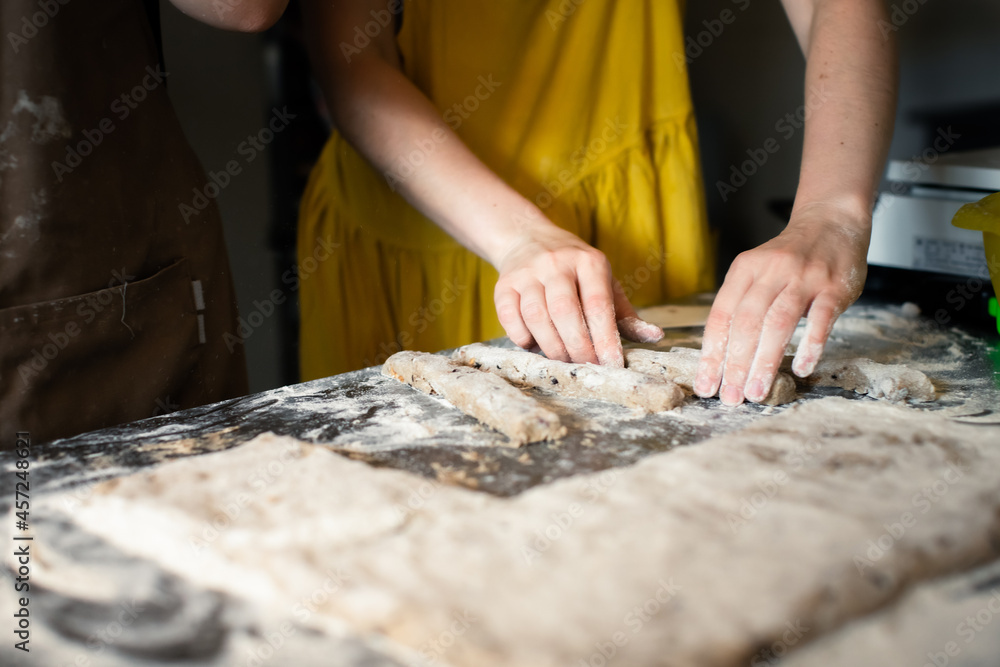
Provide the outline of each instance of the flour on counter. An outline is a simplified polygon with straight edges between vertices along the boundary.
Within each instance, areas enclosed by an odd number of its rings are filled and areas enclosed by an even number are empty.
[[[745,665],[761,647],[780,640],[789,619],[799,619],[812,640],[896,601],[904,587],[995,559],[1000,538],[1000,450],[988,429],[954,423],[935,414],[876,402],[831,398],[797,404],[740,431],[643,459],[632,467],[572,477],[528,490],[513,498],[498,498],[347,460],[318,446],[268,435],[227,451],[173,462],[98,486],[72,513],[64,515],[58,494],[37,501],[39,521],[62,521],[60,530],[41,530],[37,549],[52,549],[82,531],[192,586],[239,600],[272,622],[334,575],[339,583],[303,622],[318,632],[342,631],[348,637],[382,636],[402,650],[421,652],[448,628],[463,627],[434,658],[455,667],[552,667],[586,661],[597,645],[625,630],[617,660],[638,667],[662,665],[665,645],[674,663],[691,667]],[[73,572],[90,586],[119,576],[112,568],[93,566]],[[38,574],[41,586],[68,576],[59,562]],[[254,475],[278,461],[282,467],[258,490]],[[632,632],[628,611],[648,606],[640,632]],[[924,512],[912,499],[924,489],[937,487]],[[907,524],[903,532],[886,533],[893,523]],[[871,541],[884,546],[879,554],[869,550]]]

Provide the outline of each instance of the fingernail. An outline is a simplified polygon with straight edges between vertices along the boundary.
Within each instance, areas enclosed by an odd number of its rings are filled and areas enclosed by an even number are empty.
[[[765,397],[765,392],[763,382],[758,379],[752,379],[748,385],[745,393],[747,398],[755,402],[761,402]]]
[[[698,377],[695,386],[695,393],[702,398],[707,398],[711,396],[713,388],[713,382],[706,376],[702,375]]]
[[[793,373],[799,377],[807,377],[813,373],[823,352],[824,347],[822,344],[806,342],[800,345],[793,361],[792,367]]]
[[[720,395],[722,403],[728,406],[737,406],[742,403],[743,399],[741,391],[735,387],[723,385]]]
[[[654,343],[663,339],[665,335],[664,331],[660,326],[643,320],[639,320],[642,324],[642,331],[645,336],[645,342],[650,343]]]
[[[616,351],[599,357],[600,364],[606,366],[614,368],[625,368],[623,353],[620,349]]]
[[[625,337],[636,342],[651,344],[657,342],[665,336],[663,329],[656,325],[645,321],[637,317],[631,316],[616,321],[620,332]]]
[[[793,360],[792,369],[793,373],[800,378],[804,378],[812,374],[818,361],[814,358],[809,358],[797,357]]]

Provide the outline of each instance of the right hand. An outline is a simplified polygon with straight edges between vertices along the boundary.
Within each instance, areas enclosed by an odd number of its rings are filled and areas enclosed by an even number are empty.
[[[579,363],[597,363],[619,368],[625,367],[618,327],[620,321],[629,318],[622,332],[635,339],[637,328],[644,343],[662,338],[662,330],[640,320],[617,280],[612,275],[610,264],[603,253],[587,244],[575,235],[549,223],[522,234],[509,247],[497,265],[500,275],[495,290],[495,302],[500,323],[514,343],[525,349],[540,348],[549,359]]]

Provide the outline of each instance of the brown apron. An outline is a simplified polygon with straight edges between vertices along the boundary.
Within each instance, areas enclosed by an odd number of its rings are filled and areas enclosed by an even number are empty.
[[[35,443],[240,395],[247,392],[245,360],[236,332],[236,307],[214,191],[186,140],[166,94],[167,73],[160,67],[154,35],[140,0],[4,0],[0,8],[0,280],[0,449],[14,447],[16,431],[28,431]]]

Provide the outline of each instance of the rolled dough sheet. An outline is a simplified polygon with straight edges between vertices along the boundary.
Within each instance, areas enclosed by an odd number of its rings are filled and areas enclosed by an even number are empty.
[[[601,650],[614,651],[614,664],[633,666],[718,667],[745,665],[796,628],[794,651],[851,620],[890,605],[915,583],[975,567],[1000,556],[1000,452],[993,429],[966,425],[892,404],[828,398],[792,406],[743,430],[644,459],[631,467],[565,479],[505,499],[439,484],[396,470],[373,468],[315,446],[267,434],[232,450],[165,463],[158,468],[101,484],[87,497],[40,496],[33,517],[54,522],[58,530],[40,531],[33,548],[45,553],[46,541],[84,530],[185,579],[274,612],[287,611],[336,572],[343,584],[318,604],[307,622],[334,621],[358,636],[374,632],[453,667],[546,667],[598,663]],[[74,572],[96,587],[112,570]],[[57,573],[33,569],[32,582],[44,587]],[[201,538],[219,517],[228,517],[210,541]],[[266,486],[259,490],[260,470],[271,470]],[[868,552],[873,541],[883,552]]]
[[[669,352],[640,349],[625,349],[626,368],[634,371],[671,380],[689,392],[693,392],[693,388],[701,355],[700,351],[692,348],[674,347]],[[795,381],[788,373],[779,372],[776,376],[769,393],[762,403],[766,405],[781,405],[792,402],[797,398]]]
[[[989,565],[957,575],[919,584],[886,609],[859,620],[823,637],[781,662],[781,667],[880,667],[900,665],[919,667],[930,665],[953,667],[996,667],[1000,662],[1000,633],[996,625],[1000,620],[1000,560]]]
[[[382,373],[426,393],[439,395],[460,410],[508,436],[512,445],[517,446],[532,442],[559,439],[567,432],[557,415],[497,376],[480,372],[452,361],[446,357],[422,352],[402,351],[391,356],[383,365]]]
[[[513,383],[548,390],[563,396],[608,401],[632,408],[638,408],[651,412],[658,412],[675,408],[685,400],[685,394],[678,385],[668,379],[658,378],[628,370],[590,364],[576,364],[550,360],[537,354],[525,351],[491,347],[480,344],[473,344],[457,349],[452,357],[458,362],[499,376]]]

